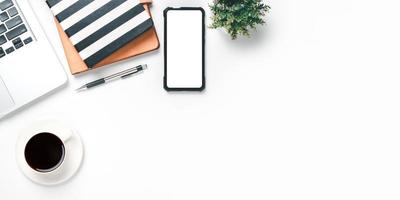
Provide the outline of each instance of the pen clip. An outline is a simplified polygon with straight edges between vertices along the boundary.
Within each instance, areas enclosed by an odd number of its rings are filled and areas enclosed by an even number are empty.
[[[121,79],[124,79],[129,77],[143,70],[138,70],[133,72],[132,72],[128,74],[121,76]]]

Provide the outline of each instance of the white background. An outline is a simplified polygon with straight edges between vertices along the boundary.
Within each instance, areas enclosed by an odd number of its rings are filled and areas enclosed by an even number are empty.
[[[207,30],[207,90],[203,93],[169,94],[162,89],[163,63],[163,50],[77,77],[70,76],[69,85],[30,107],[0,122],[0,199],[8,200],[19,199],[41,200],[60,199],[77,200],[94,199],[187,200],[251,200],[266,199],[270,200],[381,199],[400,199],[400,66],[399,52],[400,48],[399,2],[392,0],[373,1],[369,0],[269,0],[272,7],[267,26],[262,27],[252,38],[233,41],[221,30]],[[80,132],[85,144],[85,156],[83,166],[76,176],[67,183],[54,187],[39,186],[26,179],[17,167],[15,159],[15,145],[19,129],[44,116],[67,121]],[[144,74],[81,93],[74,92],[75,88],[88,81],[142,63],[148,63],[149,69]],[[155,1],[152,11],[161,42],[163,37],[162,10],[168,6],[208,5],[206,1],[160,1]],[[50,18],[46,27],[53,41],[58,41]]]

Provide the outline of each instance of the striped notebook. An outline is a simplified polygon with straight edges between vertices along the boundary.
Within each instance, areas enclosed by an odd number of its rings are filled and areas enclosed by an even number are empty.
[[[145,32],[153,26],[153,22],[150,16],[145,10],[142,4],[137,0],[45,0],[56,18],[83,60],[90,69],[102,60],[116,51]]]

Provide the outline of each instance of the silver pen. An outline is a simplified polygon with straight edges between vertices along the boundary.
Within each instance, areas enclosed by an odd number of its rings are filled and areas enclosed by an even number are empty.
[[[111,75],[94,81],[86,84],[75,90],[77,91],[81,91],[85,90],[101,85],[117,79],[123,79],[128,77],[132,75],[140,72],[146,69],[147,69],[147,65],[140,65],[135,67],[116,73]]]

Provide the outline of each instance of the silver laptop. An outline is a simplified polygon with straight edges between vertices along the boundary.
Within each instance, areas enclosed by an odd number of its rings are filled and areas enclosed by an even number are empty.
[[[28,0],[0,0],[0,118],[14,111],[66,83],[67,79],[65,72],[45,34]]]

